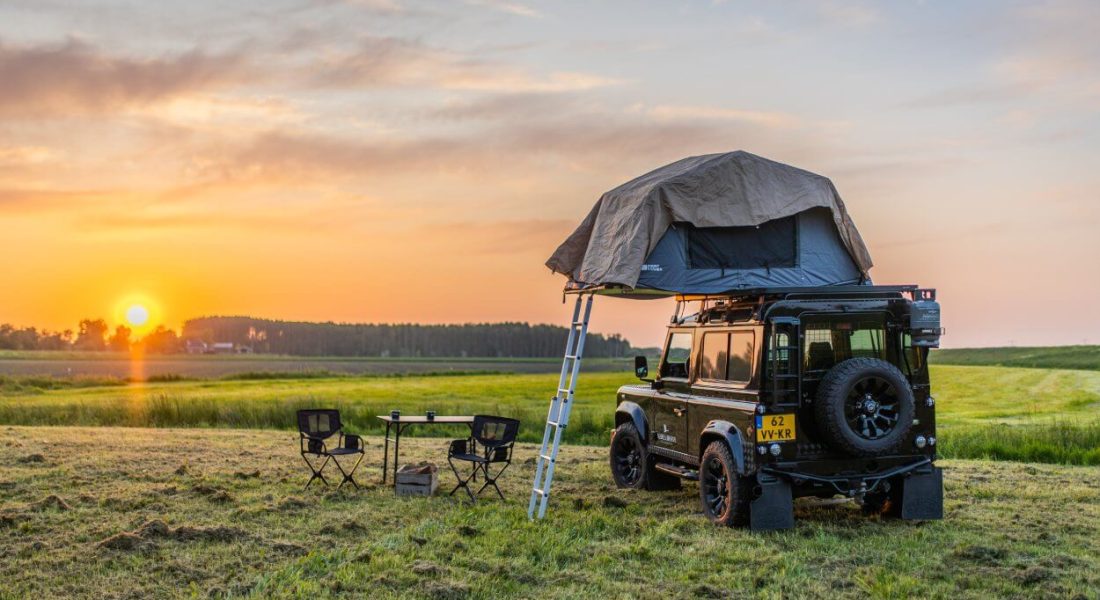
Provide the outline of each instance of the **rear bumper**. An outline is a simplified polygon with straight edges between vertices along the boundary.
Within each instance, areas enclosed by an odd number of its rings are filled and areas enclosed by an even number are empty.
[[[786,481],[795,489],[805,486],[832,489],[837,493],[852,497],[874,492],[887,480],[917,474],[930,474],[935,468],[931,457],[908,457],[885,460],[876,469],[857,472],[831,472],[821,464],[791,463],[781,463],[761,467],[760,472],[765,478],[772,477]]]

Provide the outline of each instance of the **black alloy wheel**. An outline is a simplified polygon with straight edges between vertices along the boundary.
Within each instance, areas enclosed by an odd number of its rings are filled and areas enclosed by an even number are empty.
[[[886,456],[902,450],[914,427],[915,401],[909,382],[896,366],[881,359],[860,357],[846,360],[834,366],[823,378],[818,388],[814,406],[815,421],[824,438],[833,448],[852,456],[867,457]]]
[[[610,466],[615,484],[621,488],[639,488],[643,486],[646,466],[646,454],[637,430],[632,422],[622,423],[614,432],[610,446]]]
[[[883,377],[872,375],[859,380],[853,385],[848,395],[848,401],[845,405],[845,417],[848,424],[855,433],[866,440],[878,440],[888,435],[898,423],[898,396],[891,383]]]
[[[702,456],[699,478],[700,499],[703,511],[710,521],[718,525],[730,527],[747,525],[749,521],[751,478],[738,475],[734,458],[726,443],[716,440],[708,445]]]

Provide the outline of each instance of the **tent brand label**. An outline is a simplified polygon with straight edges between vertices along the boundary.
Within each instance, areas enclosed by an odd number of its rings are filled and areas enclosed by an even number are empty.
[[[644,272],[648,271],[649,272],[662,272],[663,270],[660,264],[643,264],[640,270]]]

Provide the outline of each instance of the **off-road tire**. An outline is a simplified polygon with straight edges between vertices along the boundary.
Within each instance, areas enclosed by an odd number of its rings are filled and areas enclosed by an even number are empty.
[[[849,455],[861,457],[883,456],[897,452],[908,437],[913,425],[915,407],[913,395],[908,382],[902,373],[893,365],[883,360],[872,358],[852,358],[837,364],[824,377],[819,386],[814,408],[816,420],[822,434],[832,447]],[[868,386],[868,381],[880,383],[872,386],[871,395],[878,399],[889,398],[895,401],[894,421],[892,427],[880,437],[870,439],[859,431],[849,421],[851,414],[845,412],[858,397],[858,386]],[[872,392],[882,384],[888,385],[887,390],[877,395]]]
[[[618,488],[629,489],[643,489],[649,491],[678,490],[682,487],[680,478],[654,469],[655,457],[649,454],[640,434],[632,422],[628,421],[620,425],[613,431],[609,453],[609,461],[613,478]],[[626,441],[639,450],[639,455],[637,459],[637,474],[635,478],[626,477],[621,464],[618,460],[617,453]]]
[[[648,455],[640,434],[632,422],[628,421],[619,425],[612,433],[609,451],[609,464],[613,479],[617,487],[627,489],[644,489],[646,482]]]
[[[725,442],[715,441],[708,445],[702,456],[699,472],[699,486],[702,511],[713,524],[727,527],[744,526],[749,523],[751,495],[753,483],[751,478],[738,475],[735,461],[729,448]],[[722,497],[721,503],[716,504],[716,497]],[[722,475],[715,479],[716,470]]]

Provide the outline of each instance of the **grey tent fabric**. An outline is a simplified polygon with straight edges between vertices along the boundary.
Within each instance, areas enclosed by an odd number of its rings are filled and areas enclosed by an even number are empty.
[[[728,288],[803,285],[831,285],[866,281],[872,260],[834,185],[827,178],[742,151],[686,158],[652,171],[603,194],[581,225],[564,241],[546,263],[553,271],[567,275],[573,287],[610,285],[631,288],[649,287],[682,293],[716,293]],[[792,227],[798,245],[792,249],[780,242]],[[702,258],[688,256],[694,247],[697,255],[708,247],[714,250]],[[650,260],[660,244],[664,244],[656,257],[665,263]],[[758,228],[764,233],[739,228]]]

